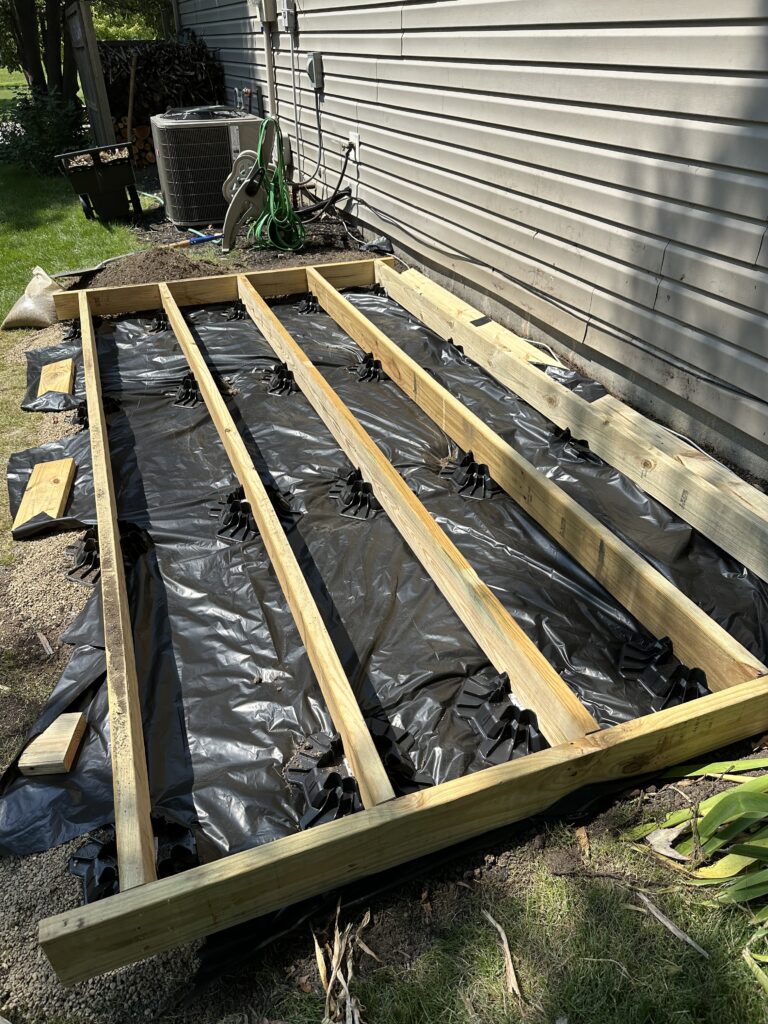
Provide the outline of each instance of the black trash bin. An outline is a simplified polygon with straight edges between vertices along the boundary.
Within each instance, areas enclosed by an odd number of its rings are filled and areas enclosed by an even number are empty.
[[[115,143],[60,154],[56,158],[62,171],[79,197],[86,218],[93,219],[95,215],[104,220],[131,216],[131,207],[137,216],[141,214],[141,207],[128,145],[124,143]]]

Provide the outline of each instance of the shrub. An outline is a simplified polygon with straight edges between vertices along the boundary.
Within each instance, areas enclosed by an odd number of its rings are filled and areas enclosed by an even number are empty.
[[[54,158],[57,154],[88,145],[83,107],[78,103],[66,102],[59,96],[19,90],[0,124],[0,158],[3,162],[20,164],[29,167],[42,174],[53,174],[57,171]]]

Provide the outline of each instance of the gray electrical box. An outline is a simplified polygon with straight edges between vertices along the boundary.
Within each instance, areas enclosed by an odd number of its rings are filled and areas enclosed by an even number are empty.
[[[313,89],[317,92],[323,91],[324,85],[324,74],[322,53],[318,52],[313,52],[308,55],[307,60],[307,73]]]

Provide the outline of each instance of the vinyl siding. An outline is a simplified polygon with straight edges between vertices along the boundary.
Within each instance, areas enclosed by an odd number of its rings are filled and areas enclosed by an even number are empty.
[[[314,100],[304,70],[307,51],[323,52],[326,80],[322,103],[322,185],[332,187],[341,169],[341,150],[351,130],[361,133],[360,160],[349,172],[354,194],[347,210],[373,231],[386,233],[417,261],[446,270],[455,288],[520,331],[549,343],[641,406],[712,441],[742,464],[768,470],[768,0],[681,0],[676,4],[651,0],[640,6],[612,0],[440,0],[430,3],[300,0],[297,72],[305,175],[317,158]],[[257,86],[266,103],[263,39],[254,7],[243,0],[179,0],[181,21],[219,51],[230,87]],[[288,36],[277,30],[273,37],[280,121],[296,152]]]

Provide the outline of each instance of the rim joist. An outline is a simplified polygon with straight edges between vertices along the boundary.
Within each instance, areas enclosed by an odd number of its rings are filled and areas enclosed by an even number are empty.
[[[122,554],[107,429],[102,400],[98,354],[87,292],[80,292],[78,310],[81,326],[83,361],[100,555],[102,607],[106,661],[115,823],[121,891],[156,879],[154,840],[150,817],[151,809],[144,744],[140,696]]]

